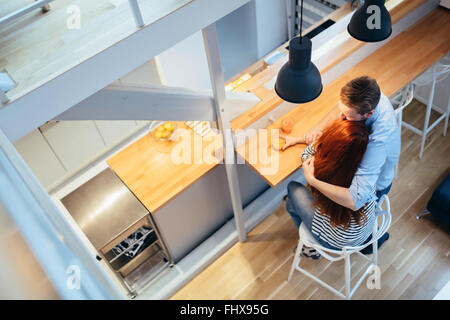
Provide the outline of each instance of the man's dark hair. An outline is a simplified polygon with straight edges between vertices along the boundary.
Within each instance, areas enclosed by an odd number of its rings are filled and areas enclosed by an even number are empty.
[[[349,81],[346,85],[342,87],[340,94],[341,101],[347,106],[356,109],[359,114],[363,115],[369,112],[375,108],[378,104],[380,99],[381,93],[380,89],[375,79],[371,78],[367,76],[362,76]]]

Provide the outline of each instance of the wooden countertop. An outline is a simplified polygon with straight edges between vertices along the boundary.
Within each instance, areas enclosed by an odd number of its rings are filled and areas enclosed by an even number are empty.
[[[315,126],[338,102],[340,89],[346,82],[358,76],[367,75],[377,79],[382,90],[388,97],[410,82],[443,56],[450,50],[450,11],[443,8],[438,8],[372,54],[325,87],[321,95],[314,101],[300,105],[290,111],[266,129],[278,129],[282,120],[287,117],[291,117],[296,121],[292,135],[298,136],[302,135]],[[274,151],[268,142],[270,137],[266,138],[260,133],[236,150],[243,157],[249,165],[255,169],[271,186],[275,186],[282,181],[301,166],[301,154],[306,145],[297,145],[280,152]],[[270,158],[266,161],[261,160],[249,161],[250,157],[257,157],[260,151],[266,151]],[[274,172],[267,174],[267,169],[276,164],[275,161],[279,161],[279,165]],[[260,145],[267,150],[259,150],[260,142],[266,142]]]
[[[202,138],[182,122],[176,122],[178,130],[183,128],[186,135],[180,135],[180,141],[176,142],[156,141],[149,133],[106,161],[108,164],[135,195],[151,213],[155,213],[162,206],[216,166],[220,162],[212,155],[222,139],[212,131]],[[204,153],[184,153],[189,163],[178,163],[184,160],[173,155],[183,156],[182,150],[190,146],[193,150],[200,150]]]

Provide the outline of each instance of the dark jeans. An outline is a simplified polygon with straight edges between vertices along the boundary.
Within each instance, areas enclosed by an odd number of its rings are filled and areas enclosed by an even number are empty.
[[[380,196],[387,195],[391,188],[392,186],[392,182],[388,187],[382,190],[376,192],[376,195],[379,201],[380,198],[382,197]]]

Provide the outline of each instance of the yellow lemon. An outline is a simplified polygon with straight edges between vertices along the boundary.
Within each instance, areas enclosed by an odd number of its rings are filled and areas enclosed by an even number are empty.
[[[159,139],[161,139],[163,134],[163,132],[161,131],[156,131],[155,133],[155,137]]]
[[[172,123],[166,123],[165,125],[164,123],[164,128],[169,131],[173,131],[174,129],[174,127]]]
[[[162,138],[166,138],[170,136],[171,134],[171,132],[166,130],[164,132],[163,130],[162,137]]]

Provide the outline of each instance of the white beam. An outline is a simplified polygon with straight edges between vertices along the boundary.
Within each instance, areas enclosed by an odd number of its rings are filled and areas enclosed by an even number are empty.
[[[133,13],[134,21],[135,19],[136,26],[140,28],[140,27],[144,26],[145,23],[144,22],[141,11],[138,4],[137,0],[129,0],[129,4],[131,9]]]
[[[96,93],[54,118],[53,120],[171,120],[175,121],[190,120],[216,121],[214,102],[213,98],[206,94],[201,94],[182,88],[176,88],[160,86],[136,85],[112,85]]]
[[[224,157],[226,173],[231,197],[234,216],[240,242],[246,241],[247,235],[243,213],[243,208],[235,158],[236,157],[233,139],[229,122],[230,121],[224,86],[224,81],[220,59],[219,49],[215,22],[202,30],[212,87],[214,96],[215,108],[218,120],[218,125],[223,137]]]
[[[3,25],[10,22],[11,21],[32,11],[41,7],[43,7],[54,1],[55,0],[40,0],[29,4],[25,6],[20,9],[0,18],[0,25]]]
[[[25,95],[0,108],[0,127],[11,141],[16,140],[80,102],[143,64],[170,47],[249,2],[251,0],[195,0],[154,22],[137,30],[124,39],[84,61],[69,70]]]
[[[0,130],[0,203],[3,213],[9,214],[21,232],[29,247],[42,267],[52,284],[63,299],[125,299],[119,289],[96,259],[94,254],[86,247],[78,234],[76,234],[31,170],[27,165],[14,146]],[[81,275],[81,287],[77,290],[67,285],[69,277],[67,271],[69,267],[74,267],[78,269],[78,275]]]

